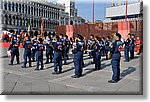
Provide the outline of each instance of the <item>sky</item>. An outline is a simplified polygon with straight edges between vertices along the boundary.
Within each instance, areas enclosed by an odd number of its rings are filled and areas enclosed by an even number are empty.
[[[92,21],[92,3],[90,2],[85,3],[87,2],[76,2],[76,7],[78,10],[78,16],[80,16],[87,20]],[[105,18],[106,7],[108,7],[109,3],[104,3],[98,2],[94,4],[95,13],[94,17],[95,15],[95,20],[104,20]]]
[[[92,21],[92,0],[76,0],[76,7],[78,10],[78,16],[80,16],[87,20]],[[102,20],[102,22],[105,18],[106,10],[107,7],[110,7],[111,3],[112,0],[94,0],[95,4],[94,2],[95,16],[94,14],[95,18],[93,19],[98,20]],[[137,2],[139,0],[128,0],[129,3]],[[114,3],[117,4],[118,2],[118,0],[114,0]],[[125,0],[121,0],[119,1],[123,4]]]
[[[76,7],[78,10],[78,16],[80,16],[85,19],[89,21],[92,21],[92,0],[75,0],[76,2]],[[98,20],[102,20],[102,22],[105,18],[106,10],[107,7],[110,7],[111,3],[112,0],[94,0],[95,7],[94,5],[95,12],[95,16],[94,14],[95,18],[93,19]],[[139,0],[128,0],[129,3],[136,2]],[[125,0],[120,0],[122,4],[123,4]],[[114,0],[115,4],[117,4],[117,1],[119,0]],[[56,0],[48,0],[51,1],[58,1]]]

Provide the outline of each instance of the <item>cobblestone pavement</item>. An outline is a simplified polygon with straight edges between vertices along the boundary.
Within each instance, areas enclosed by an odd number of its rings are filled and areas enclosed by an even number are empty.
[[[24,69],[21,68],[23,62],[20,63],[22,64],[17,65],[9,66],[9,59],[6,54],[6,49],[2,49],[0,53],[0,62],[3,67],[2,73],[3,85],[3,90],[2,94],[33,94],[38,94],[42,95],[47,94],[143,94],[142,83],[143,82],[142,77],[142,55],[140,56],[135,56],[135,59],[130,61],[131,62],[123,62],[123,58],[122,56],[121,63],[121,79],[118,83],[112,84],[108,83],[108,80],[110,80],[112,75],[110,60],[103,60],[104,58],[103,56],[102,61],[102,70],[98,71],[92,71],[93,67],[94,69],[94,64],[89,63],[93,60],[89,59],[87,54],[84,55],[85,68],[84,66],[83,71],[83,75],[81,78],[75,79],[71,78],[72,75],[74,75],[74,69],[73,60],[71,57],[68,61],[69,65],[63,65],[63,73],[58,75],[52,75],[53,69],[53,63],[44,65],[44,70],[40,71],[35,71],[35,63],[31,63],[33,67]],[[20,57],[21,61],[23,61],[23,52],[21,48],[20,53]]]

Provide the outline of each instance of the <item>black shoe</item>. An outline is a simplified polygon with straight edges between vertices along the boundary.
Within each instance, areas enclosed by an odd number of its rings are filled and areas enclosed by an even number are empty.
[[[29,67],[32,67],[32,65],[29,65]]]
[[[39,70],[44,70],[44,68],[42,68]]]
[[[53,63],[53,61],[50,61],[50,63]]]
[[[49,62],[45,62],[44,64],[49,64]]]
[[[17,62],[17,64],[20,64],[20,62]]]
[[[117,83],[119,81],[113,80],[109,80],[108,83]]]
[[[58,72],[54,72],[51,74],[56,75],[58,74]]]
[[[32,62],[35,62],[35,60],[32,60]]]
[[[37,67],[35,70],[39,71],[39,69]]]
[[[94,62],[91,62],[91,64],[94,64]]]
[[[97,69],[93,69],[93,71],[97,71]]]
[[[26,66],[22,66],[21,68],[26,68]]]
[[[59,71],[59,74],[63,73],[61,72],[63,71]]]
[[[71,76],[71,78],[79,78],[79,76],[73,75],[75,76]]]
[[[10,63],[9,63],[9,65],[14,65]]]
[[[67,63],[65,63],[62,65],[67,65]]]
[[[130,58],[131,60],[135,58]]]
[[[124,62],[129,62],[129,60],[124,60]]]

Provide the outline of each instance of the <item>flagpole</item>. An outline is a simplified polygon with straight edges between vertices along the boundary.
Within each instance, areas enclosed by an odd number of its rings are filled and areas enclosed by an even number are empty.
[[[127,29],[128,31],[128,23],[127,19],[128,13],[128,0],[126,0],[126,14],[125,18]]]
[[[92,24],[94,24],[94,0],[92,0]]]

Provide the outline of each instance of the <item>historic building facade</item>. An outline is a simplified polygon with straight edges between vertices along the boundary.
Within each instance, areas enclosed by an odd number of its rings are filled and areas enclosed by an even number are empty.
[[[65,11],[66,8],[64,4],[53,2],[49,2],[46,0],[2,0],[0,1],[1,7],[1,11],[0,9],[1,17],[0,27],[1,31],[4,30],[10,31],[11,30],[17,31],[18,27],[18,25],[20,25],[21,31],[27,31],[29,26],[30,26],[32,31],[34,32],[37,31],[39,32],[41,27],[42,20],[44,20],[44,26],[45,32],[55,32],[55,26],[60,25],[66,25],[70,24],[69,21],[70,17],[68,12]]]

